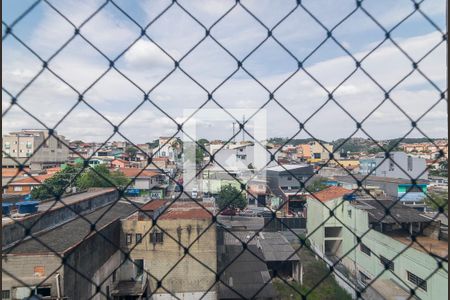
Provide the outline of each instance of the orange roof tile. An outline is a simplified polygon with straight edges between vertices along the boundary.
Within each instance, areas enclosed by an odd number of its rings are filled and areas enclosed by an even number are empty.
[[[352,192],[352,190],[350,190],[337,186],[332,186],[316,193],[313,193],[314,197],[313,195],[307,196],[313,199],[317,199],[322,202],[325,202],[331,200],[336,199]]]
[[[53,176],[55,174],[45,174],[41,175],[30,177],[25,178],[11,182],[9,185],[39,185],[47,179]]]
[[[20,176],[24,175],[25,172],[24,171],[18,172],[20,171],[16,168],[2,168],[2,177],[11,177]],[[31,170],[28,168],[24,168],[24,170],[29,172]]]

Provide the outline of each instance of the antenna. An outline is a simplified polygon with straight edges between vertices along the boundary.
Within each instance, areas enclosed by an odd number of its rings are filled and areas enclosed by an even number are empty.
[[[235,122],[231,123],[233,124],[233,142],[235,142]]]
[[[242,130],[242,142],[244,142],[245,136],[244,126],[245,120],[245,115],[243,115],[243,120],[242,125],[243,123]]]

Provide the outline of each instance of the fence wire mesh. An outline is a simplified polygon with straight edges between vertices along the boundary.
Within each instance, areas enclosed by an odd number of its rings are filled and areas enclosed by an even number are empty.
[[[408,299],[420,298],[439,271],[447,279],[448,253],[441,257],[419,239],[440,216],[447,218],[447,203],[436,201],[430,193],[423,191],[428,202],[434,204],[438,211],[425,226],[413,231],[403,227],[404,220],[393,211],[407,193],[388,204],[364,184],[386,160],[408,178],[410,191],[420,187],[422,175],[429,171],[431,165],[447,159],[442,147],[420,127],[431,110],[447,104],[447,90],[425,71],[428,57],[447,44],[447,30],[434,21],[423,8],[429,1],[405,1],[401,3],[407,12],[390,26],[371,11],[369,1],[355,1],[351,10],[336,16],[333,24],[321,19],[305,0],[282,3],[287,8],[269,22],[261,17],[254,5],[240,0],[234,1],[223,10],[212,13],[213,19],[208,22],[198,16],[185,1],[171,1],[144,24],[130,12],[128,4],[121,1],[105,0],[83,17],[72,18],[73,11],[61,9],[60,1],[37,0],[10,20],[2,20],[2,43],[13,42],[24,48],[30,59],[41,64],[28,75],[28,81],[17,88],[2,84],[4,122],[15,109],[49,133],[24,161],[12,155],[3,146],[3,159],[9,159],[17,165],[17,172],[2,184],[4,191],[22,172],[41,185],[54,199],[30,222],[14,218],[3,217],[16,227],[18,239],[3,249],[3,277],[11,279],[19,286],[44,299],[77,299],[63,294],[39,294],[39,287],[46,287],[56,274],[62,273],[64,287],[71,271],[77,280],[72,281],[75,290],[92,289],[88,299],[141,299],[130,292],[129,297],[110,294],[110,280],[117,283],[116,276],[128,263],[142,271],[142,282],[149,281],[148,293],[139,297],[155,298],[162,292],[176,299],[184,299],[170,278],[188,258],[213,279],[211,285],[190,297],[211,299],[211,292],[225,288],[233,295],[222,298],[283,298],[279,295],[267,296],[267,288],[277,281],[289,289],[291,299],[311,299],[315,291],[324,287],[323,283],[330,278],[349,284],[354,298],[373,299],[368,290],[380,288],[375,283],[384,278],[391,278],[404,288]],[[242,193],[256,199],[259,195],[246,184],[275,163],[283,171],[299,181],[291,196],[308,194],[320,204],[327,215],[304,235],[293,229],[287,219],[278,216],[288,209],[289,200],[284,199],[276,209],[264,203],[271,214],[264,216],[265,224],[244,237],[224,224],[226,207],[214,209],[184,189],[191,181],[180,182],[180,167],[174,174],[158,164],[156,155],[181,134],[203,151],[204,158],[192,180],[200,177],[212,163],[233,179]],[[323,168],[333,164],[354,180],[356,187],[351,193],[377,203],[384,215],[377,221],[382,224],[385,219],[398,226],[408,241],[402,249],[388,258],[367,248],[363,242],[374,229],[360,230],[344,221],[342,212],[349,201],[342,199],[330,208],[309,185]],[[298,241],[298,247],[283,260],[288,263],[303,251],[309,252],[326,266],[325,274],[307,288],[283,276],[277,266],[263,277],[263,283],[255,287],[237,288],[241,285],[225,276],[230,269],[245,273],[245,260],[253,260],[266,265],[267,261],[258,252],[261,238],[273,224],[279,224]],[[96,240],[93,249],[113,247],[120,255],[119,262],[96,277],[86,265],[73,263],[75,255],[97,256],[93,253],[78,253],[74,250],[62,251],[37,227],[54,209],[63,207],[74,216],[79,227],[86,229],[76,245]],[[89,163],[104,146],[111,142],[114,137],[120,137],[144,156],[144,162],[130,181],[123,185],[117,183]],[[95,145],[96,149],[88,156],[71,147],[56,131],[80,106],[87,107],[109,131],[107,139]],[[51,139],[56,139],[61,146],[67,148],[83,162],[69,177],[62,179],[62,188],[56,189],[27,167],[37,152],[46,148]],[[53,126],[42,120],[42,113],[31,109],[20,100],[44,74],[48,74],[74,96],[72,103],[65,111],[54,115]],[[214,153],[185,130],[187,122],[203,110],[212,107],[222,110],[239,129]],[[263,167],[257,168],[246,182],[236,176],[216,159],[218,154],[241,134],[248,136],[255,146],[264,149],[270,159]],[[106,116],[98,106],[91,103],[92,91],[111,73],[129,83],[136,92],[136,106],[121,119]],[[135,80],[121,68],[122,59],[140,42],[145,40],[152,43],[155,51],[160,51],[172,66],[150,85]],[[54,63],[75,40],[81,40],[107,64],[96,74],[88,74],[84,88],[77,87]],[[167,119],[166,126],[172,128],[171,135],[150,154],[124,130],[126,122],[138,117],[138,112],[149,105]],[[327,156],[313,173],[299,180],[298,175],[277,159],[277,154],[301,134],[322,146]],[[48,45],[46,53],[41,53],[30,45],[22,27],[26,30],[33,13],[43,7],[64,22],[74,33],[58,41],[59,45]],[[115,193],[115,198],[93,214],[65,202],[65,192],[87,173],[110,186]],[[174,197],[167,199],[156,217],[127,193],[133,183],[150,168],[167,178]],[[286,122],[296,124],[294,133],[284,140],[276,151],[270,151],[250,130],[249,123],[260,111],[275,108],[286,114]],[[221,90],[233,88],[227,85],[232,77],[240,74],[264,91],[265,100],[245,121],[233,114],[220,94]],[[182,120],[168,111],[164,103],[154,94],[167,81],[169,90],[178,88],[171,78],[182,73],[201,93],[200,103],[190,115]],[[363,134],[384,154],[382,162],[361,177],[349,170],[338,157],[340,151],[356,134]],[[214,85],[203,83],[190,72],[186,62],[190,59],[202,60],[194,54],[204,44],[220,48],[235,66]],[[439,151],[433,162],[415,177],[392,157],[392,152],[413,133],[418,133]],[[260,41],[246,50],[244,55],[236,55],[229,42],[217,37],[221,25],[237,10],[264,32]],[[164,216],[180,202],[188,202],[206,213],[210,221],[205,228],[197,229],[197,237],[182,243],[179,234],[167,229]],[[105,10],[114,10],[110,17],[119,15],[133,26],[135,34],[113,51],[106,50],[88,25]],[[316,54],[331,44],[336,47],[355,65],[334,87],[324,82],[308,66]],[[158,40],[171,32],[156,32],[152,30],[163,17],[172,18],[175,9],[203,31],[185,45],[184,53],[176,53]],[[313,121],[331,104],[353,122],[354,130],[337,145],[330,151],[321,137],[316,137]],[[259,78],[258,71],[247,66],[260,49],[269,44],[288,56],[292,72],[275,84],[270,84]],[[374,76],[364,64],[387,42],[400,53],[410,66],[407,72],[392,84],[388,84],[379,76]],[[284,86],[300,74],[320,89],[319,106],[308,111],[301,118],[279,95]],[[383,37],[361,55],[352,52],[337,31],[356,16],[370,19]],[[376,105],[363,116],[354,116],[351,109],[341,103],[346,96],[340,92],[356,73],[365,77],[363,84],[374,85],[381,95]],[[364,126],[387,103],[395,110],[394,118],[404,118],[410,125],[407,131],[392,144],[383,144]],[[314,47],[307,47],[301,54],[277,36],[288,19],[297,18],[300,12],[319,28]],[[420,18],[423,26],[431,26],[441,39],[412,54],[396,37],[396,31],[413,18]],[[428,106],[420,107],[422,113],[412,116],[396,100],[396,89],[416,76],[430,85],[434,92],[426,95]],[[327,223],[350,233],[351,241],[341,241],[352,245],[331,260],[308,240],[315,234],[325,232]],[[151,220],[150,225],[136,237],[123,233],[111,234],[104,226],[118,217],[113,210],[120,202],[132,207],[128,215],[138,213],[137,220]],[[342,269],[344,260],[351,258],[358,249],[381,262],[381,271],[366,278],[364,284],[349,280],[351,276]],[[211,238],[211,230],[233,239],[239,249],[235,251],[228,249],[226,262],[213,263],[196,250],[202,239]],[[163,238],[179,246],[180,255],[173,264],[161,261],[151,261],[143,267],[135,258],[140,246],[161,243]],[[429,273],[419,276],[395,269],[394,264],[405,259],[411,249],[427,254],[435,265]],[[25,255],[42,254],[53,256],[53,272],[32,278],[18,276],[18,271],[34,264]],[[32,242],[37,252],[23,254],[23,265],[7,268],[8,262],[21,255],[14,252],[24,244]],[[162,276],[155,274],[159,263],[168,269]],[[386,63],[381,68],[386,74],[397,66]],[[9,291],[2,291],[2,300],[14,297]],[[339,295],[331,295],[328,299],[336,299]],[[15,62],[3,60],[5,65]],[[292,32],[303,28],[290,28]],[[75,74],[77,66],[71,65]],[[195,274],[183,274],[186,278]]]

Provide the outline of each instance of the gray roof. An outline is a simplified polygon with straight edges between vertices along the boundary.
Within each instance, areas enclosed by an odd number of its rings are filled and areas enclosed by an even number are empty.
[[[296,253],[294,254],[295,251],[288,241],[281,233],[277,232],[261,232],[258,240],[261,246],[262,251],[264,258],[266,262],[279,261],[297,261],[300,259]]]
[[[308,167],[310,165],[304,164],[282,164],[284,165],[280,165],[269,167],[267,167],[266,170],[281,172],[285,172],[287,170],[291,171],[292,170],[300,168]]]
[[[219,215],[217,220],[219,224],[227,228],[232,228],[233,230],[238,229],[240,229],[248,231],[255,231],[259,230],[264,227],[264,218],[255,217],[235,216],[232,217]]]
[[[242,245],[242,241],[248,244],[256,245],[256,242],[257,236],[255,236],[255,231],[238,231],[226,232],[225,230],[224,235],[224,244],[227,245]]]
[[[352,176],[348,175],[340,176],[334,176],[334,180],[349,183],[355,183],[356,185],[356,180],[361,180],[364,182],[362,183],[370,184],[370,182],[383,182],[397,184],[411,184],[411,180],[409,179],[398,178],[386,177],[377,176],[369,175],[353,174]],[[428,183],[428,180],[418,179],[416,184],[423,184]]]
[[[433,221],[421,215],[421,213],[415,209],[402,204],[400,201],[384,200],[359,200],[352,202],[352,205],[360,209],[367,210],[369,217],[369,223],[377,223],[379,222],[387,224],[395,224],[402,223],[419,222],[428,223]],[[390,215],[386,215],[386,209],[389,208]]]
[[[41,241],[39,242],[35,239],[29,239],[18,244],[4,251],[3,253],[12,254],[33,254],[52,253],[56,252],[61,253],[67,250],[87,238],[91,231],[91,224],[96,222],[96,230],[98,231],[105,226],[118,219],[127,216],[136,210],[135,206],[129,203],[121,202],[117,202],[112,206],[109,204],[90,213],[83,215],[84,218],[79,217],[69,222],[63,224],[55,228],[37,235],[37,238]]]
[[[247,249],[243,251],[241,246],[228,245],[223,254],[222,259],[219,264],[219,272],[225,270],[219,278],[229,286],[227,286],[221,282],[219,284],[219,299],[242,299],[243,297],[246,299],[272,299],[278,296],[270,280],[270,276],[266,264],[261,260],[262,254],[260,250],[254,245],[249,245]]]

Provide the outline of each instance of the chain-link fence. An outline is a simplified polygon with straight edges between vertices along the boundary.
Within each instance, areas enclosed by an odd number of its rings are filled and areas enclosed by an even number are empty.
[[[81,3],[66,7],[62,2],[43,0],[20,5],[11,18],[2,18],[4,50],[23,54],[3,59],[7,76],[21,76],[22,81],[4,81],[2,102],[4,123],[36,124],[46,132],[30,152],[21,155],[20,140],[15,144],[3,137],[3,162],[16,167],[2,185],[4,191],[19,192],[26,185],[20,177],[26,175],[29,184],[47,195],[35,213],[33,201],[16,203],[20,214],[6,216],[11,205],[3,202],[2,300],[34,297],[46,299],[213,299],[262,298],[285,299],[387,298],[392,297],[438,299],[448,294],[448,250],[446,246],[447,200],[441,202],[422,186],[431,166],[446,160],[447,142],[441,143],[420,127],[429,126],[428,114],[438,111],[447,119],[447,86],[436,72],[436,64],[445,65],[443,56],[432,56],[446,50],[447,28],[434,16],[444,11],[436,11],[433,1],[409,1],[379,4],[384,12],[392,10],[392,14],[380,15],[372,1],[355,1],[334,12],[330,3],[318,5],[307,1],[286,1],[271,11],[264,11],[255,3],[242,1],[203,3],[197,7],[188,1],[170,1],[149,12],[151,19],[144,21],[137,8],[128,2],[108,0],[85,6]],[[185,129],[204,110],[223,112],[233,124],[233,133],[213,151]],[[229,148],[242,133],[250,140],[252,147],[262,150],[267,161],[247,167],[246,176],[240,176],[218,157]],[[156,118],[170,133],[148,152],[126,126],[145,117],[138,113],[149,107],[162,117]],[[91,131],[104,131],[106,138],[87,153],[55,132],[65,123],[89,122],[89,117],[96,121]],[[358,174],[346,165],[342,152],[352,139],[362,135],[371,143],[378,162],[364,175]],[[399,148],[413,133],[421,137],[437,153],[419,173],[413,173],[412,157],[406,166],[397,160]],[[52,176],[36,174],[30,165],[35,157],[53,146],[70,150],[74,164]],[[236,75],[247,79],[239,97],[250,98],[255,85],[261,92],[261,102],[242,120],[227,103],[230,99],[221,92],[239,88],[229,84]],[[272,150],[266,142],[256,137],[252,120],[262,113],[280,114],[283,125],[277,136],[287,136]],[[128,175],[92,165],[99,152],[117,138],[132,146],[125,160],[114,158],[119,169],[128,169]],[[220,204],[222,189],[214,199],[203,193],[198,185],[213,166],[233,185],[225,205]],[[186,85],[178,84],[180,75],[197,89],[195,108],[182,118],[172,110],[181,104],[159,96],[158,89],[181,90],[180,95],[192,93]],[[392,198],[376,194],[368,181],[383,177],[377,170],[386,165],[406,179],[392,179],[389,184],[406,186],[405,194]],[[321,149],[322,157],[292,166],[296,158],[280,158],[280,154],[296,140],[304,137]],[[73,44],[81,43],[90,50],[74,48],[70,54],[86,51],[104,65],[92,70],[76,63],[60,64],[58,60]],[[387,105],[391,111],[377,126],[392,132],[403,128],[393,121],[403,118],[408,126],[400,137],[387,144],[373,135],[373,121]],[[368,87],[376,93],[373,108],[360,98],[356,105],[370,108],[357,116],[345,100],[352,97],[352,88]],[[316,180],[331,164],[351,185],[317,188]],[[337,56],[337,51],[346,64],[335,63],[337,70],[332,79],[322,77],[315,64],[321,64],[317,56]],[[48,31],[47,39],[33,39],[33,20],[49,16],[58,20],[61,28],[36,28]],[[435,208],[437,212],[429,216],[403,204],[408,195],[419,189],[424,198],[419,201]],[[151,189],[147,196],[135,198],[132,190],[143,177],[146,184],[158,186],[167,194],[149,202]],[[127,109],[107,100],[116,92],[122,97],[133,98],[131,111],[122,116],[106,114],[103,110],[116,105],[119,112]],[[148,54],[158,75],[136,79],[123,64],[125,60],[137,69],[146,64]],[[261,211],[235,217],[235,200],[255,199]],[[107,28],[111,37],[106,39],[97,24],[117,18],[134,29],[121,36],[121,27]],[[351,46],[344,32],[371,23],[374,40],[360,35]],[[317,132],[322,123],[343,138],[331,148]],[[177,35],[177,18],[186,18],[194,29],[189,37]],[[264,194],[281,197],[277,206],[260,199],[260,193],[250,186],[263,182]],[[259,30],[246,35],[246,27],[231,26],[229,21],[244,17]],[[225,58],[214,56],[204,66],[201,47],[215,47]],[[394,59],[378,58],[376,70],[369,61],[381,51],[396,51]],[[105,105],[95,88],[105,80],[110,84]],[[295,90],[284,90],[298,75],[308,83]],[[44,77],[50,88],[31,92],[32,106],[27,93]],[[296,106],[310,92],[316,104],[306,109]],[[158,124],[141,126],[138,135],[153,136]],[[114,80],[107,81],[109,75],[129,85],[123,93],[113,88]],[[274,61],[264,48],[275,49],[286,57],[284,61]],[[69,100],[63,108],[51,91],[59,89]],[[190,159],[193,175],[180,180],[186,171],[180,163]],[[418,38],[405,39],[411,31],[428,34],[420,37],[426,41],[417,47]],[[281,175],[295,182],[287,192],[278,181]],[[173,44],[164,43],[164,35],[172,35],[181,45],[175,52]],[[215,81],[203,81],[199,74],[213,69]],[[413,87],[406,96],[396,92],[401,86],[416,85],[418,97]],[[71,117],[80,113],[80,106],[92,114],[70,121]],[[422,103],[400,103],[405,98],[427,98]],[[344,115],[347,121],[329,122],[336,112]],[[223,23],[230,27],[231,39],[223,38]],[[276,79],[263,77],[258,65],[267,64],[265,74]],[[301,214],[290,213],[296,202],[300,203]],[[40,102],[57,108],[49,117],[50,107],[38,107]],[[253,45],[245,41],[253,35],[260,39]],[[22,131],[24,142],[34,131]],[[73,78],[82,78],[85,84],[75,84]],[[230,62],[231,68],[221,67],[222,61]],[[336,110],[321,116],[332,105]],[[21,188],[10,187],[22,180]],[[280,75],[281,66],[290,72]],[[186,188],[194,181],[198,188]],[[357,46],[363,39],[366,49]],[[408,105],[418,110],[410,114]],[[354,128],[345,130],[346,122]],[[162,154],[168,149],[176,154]],[[194,71],[191,65],[202,65]]]

